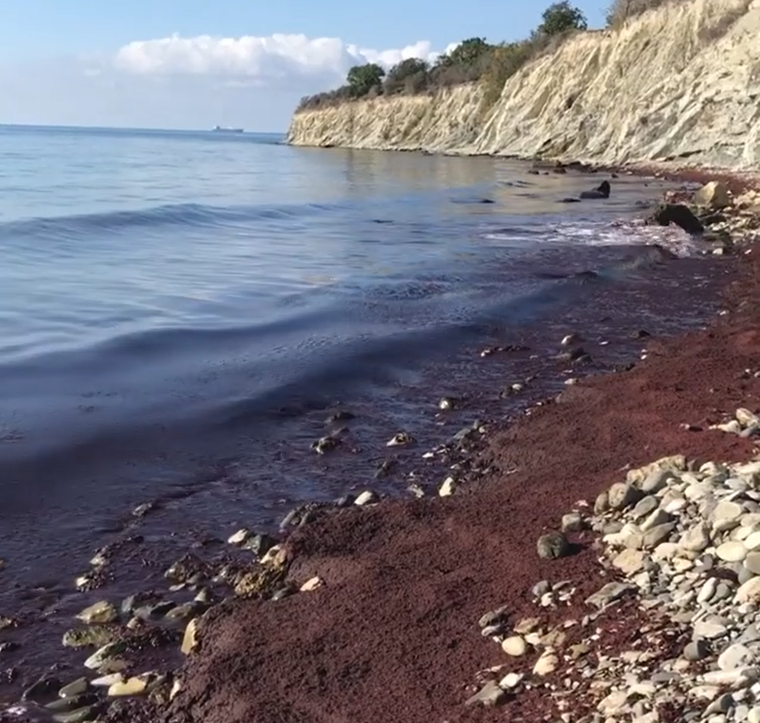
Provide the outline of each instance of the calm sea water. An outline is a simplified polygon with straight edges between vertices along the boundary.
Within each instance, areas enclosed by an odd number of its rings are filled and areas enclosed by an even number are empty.
[[[202,466],[241,464],[255,481],[244,502],[252,509],[281,498],[325,494],[314,475],[272,468],[273,449],[287,462],[283,445],[306,451],[318,429],[286,426],[280,415],[376,395],[393,384],[413,384],[419,370],[474,340],[487,325],[528,322],[537,314],[565,314],[568,307],[544,272],[605,264],[624,246],[645,241],[611,223],[634,213],[637,201],[657,192],[636,179],[616,179],[610,202],[567,205],[557,201],[599,183],[596,177],[527,174],[528,166],[505,160],[294,148],[271,135],[14,127],[0,127],[0,508],[4,557],[21,554],[30,533],[66,544],[85,560],[88,532],[109,516],[163,493]]]

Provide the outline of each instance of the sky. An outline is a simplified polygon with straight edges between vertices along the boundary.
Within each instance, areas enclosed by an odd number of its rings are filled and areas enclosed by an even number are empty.
[[[389,0],[377,4],[345,0],[7,0],[0,0],[0,123],[194,129],[206,129],[218,124],[256,131],[285,131],[298,98],[341,85],[350,66],[373,61],[387,67],[408,57],[431,59],[464,38],[478,36],[494,42],[525,37],[540,23],[542,10],[550,3],[521,0]],[[593,28],[602,26],[606,0],[575,0]]]

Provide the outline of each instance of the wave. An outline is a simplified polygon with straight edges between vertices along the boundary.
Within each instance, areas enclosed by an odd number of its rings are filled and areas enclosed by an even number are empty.
[[[346,206],[339,204],[296,204],[273,206],[217,206],[194,203],[161,205],[137,210],[128,210],[50,217],[38,217],[0,223],[0,239],[22,239],[46,237],[77,236],[90,234],[117,233],[138,228],[167,226],[210,227],[225,224],[248,223],[259,220],[274,221],[294,219],[339,210]]]

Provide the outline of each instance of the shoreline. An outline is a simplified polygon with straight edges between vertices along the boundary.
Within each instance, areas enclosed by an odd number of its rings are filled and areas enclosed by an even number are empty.
[[[451,500],[443,500],[439,502],[434,499],[426,498],[418,503],[411,503],[395,500],[361,511],[347,511],[321,517],[318,510],[312,510],[311,517],[316,519],[293,533],[279,556],[274,555],[275,565],[268,568],[274,572],[267,575],[256,575],[247,577],[247,583],[252,586],[250,592],[256,595],[263,587],[270,586],[270,593],[284,589],[285,573],[298,582],[297,588],[306,583],[309,592],[294,595],[290,604],[305,605],[307,610],[312,603],[305,598],[330,595],[332,589],[336,594],[340,594],[344,586],[350,586],[356,575],[377,574],[377,570],[373,570],[373,565],[383,565],[382,558],[387,554],[384,549],[392,550],[398,547],[397,541],[392,541],[405,529],[413,529],[424,536],[424,532],[420,531],[421,520],[430,517],[430,522],[447,524],[448,510],[455,519],[457,506],[465,507],[470,514],[476,512],[478,495],[489,494],[488,488],[493,482],[482,481],[481,477],[493,477],[496,473],[493,468],[501,469],[501,474],[507,476],[511,482],[518,480],[523,473],[519,469],[514,473],[500,456],[504,435],[519,434],[522,423],[518,423],[514,429],[498,430],[493,433],[489,432],[484,444],[473,444],[473,450],[466,450],[462,457],[452,456],[453,463],[471,467],[472,475],[464,470],[463,477],[471,476],[475,478],[472,485],[463,485],[461,495],[457,489]],[[201,624],[198,632],[199,648],[197,653],[192,653],[190,657],[190,670],[187,683],[183,683],[179,689],[175,690],[170,678],[145,680],[143,690],[149,686],[153,691],[152,696],[161,700],[160,708],[165,706],[169,698],[176,697],[175,702],[170,705],[168,716],[159,720],[184,721],[214,720],[210,715],[212,709],[207,709],[198,718],[199,710],[194,713],[184,711],[185,707],[192,712],[193,706],[204,705],[200,700],[206,696],[193,687],[193,669],[202,668],[197,674],[204,678],[214,679],[214,687],[222,681],[209,674],[209,669],[203,669],[202,657],[219,656],[218,651],[208,650],[204,641],[204,636],[207,625],[213,624],[224,630],[226,624],[234,624],[226,618],[233,618],[241,609],[241,605],[262,613],[271,613],[276,604],[252,601],[247,603],[225,602],[208,613]],[[158,720],[156,711],[139,713],[135,708],[139,703],[131,701],[117,704],[109,714],[108,720],[123,720],[138,721],[140,715],[148,716],[146,720]],[[464,605],[464,599],[469,597],[467,589],[459,589],[460,584],[466,586],[467,579],[454,581],[454,601],[448,600],[447,612],[452,615],[451,602]],[[575,385],[568,386],[561,396],[568,397],[572,405],[574,399],[583,404],[583,390],[587,384],[586,379]],[[581,554],[567,559],[571,571],[578,572],[588,567],[588,549]],[[302,711],[297,714],[293,708],[291,719],[286,716],[283,720],[321,721],[320,714],[315,710],[312,718]],[[415,611],[421,625],[432,615],[434,620],[438,615],[432,600],[429,607],[420,618],[420,610]],[[551,413],[553,405],[549,404],[532,408],[530,416],[538,418]],[[363,549],[370,552],[368,570],[354,558],[360,556],[352,551]],[[268,714],[276,717],[266,718],[265,711],[261,710],[255,715],[265,716],[254,720],[269,721],[286,714],[281,710],[273,710]],[[456,565],[451,559],[443,573],[443,578],[451,575],[457,576]],[[243,627],[262,625],[265,630],[268,624],[258,621],[252,621],[246,618],[243,622]],[[194,570],[187,574],[178,576],[175,584],[186,585],[180,578],[190,578],[200,571]],[[181,636],[176,627],[168,637],[176,644]],[[452,594],[449,581],[443,579],[444,597]],[[128,676],[134,673],[144,672],[145,666],[144,661],[141,670],[126,668]],[[200,605],[189,612],[199,613],[206,603],[200,601]],[[303,659],[295,650],[293,663],[297,666],[298,661]],[[351,560],[343,559],[345,550],[352,550]],[[377,589],[383,583],[382,574],[375,579]],[[434,635],[446,637],[445,630],[436,630]],[[592,389],[598,380],[593,376],[588,384]],[[640,464],[653,461],[642,458]],[[418,508],[419,520],[412,508]],[[244,587],[243,580],[238,579],[237,584]],[[530,540],[530,544],[535,550],[535,540]],[[467,621],[466,627],[470,627],[473,621]],[[371,666],[371,662],[365,660],[363,664]],[[420,554],[424,554],[425,550],[415,550]],[[396,589],[397,593],[403,596],[403,591]],[[528,419],[528,428],[534,420]],[[382,645],[381,640],[375,640],[376,644]],[[311,589],[324,586],[324,590]],[[294,644],[296,640],[289,640],[289,644]],[[369,675],[378,671],[367,671]],[[535,510],[528,513],[535,516]],[[413,609],[405,611],[413,614]],[[260,664],[265,665],[266,661],[262,660]],[[227,722],[234,719],[226,717]],[[406,600],[405,605],[413,602]],[[501,604],[497,599],[492,602]],[[498,537],[492,541],[498,543]],[[345,607],[341,613],[347,613]],[[461,641],[457,641],[455,647],[459,645]],[[270,610],[264,609],[269,604]],[[314,582],[317,578],[322,582]],[[304,613],[307,620],[309,614]],[[524,573],[521,577],[525,582]],[[222,632],[221,639],[226,635]],[[278,568],[277,562],[282,563]],[[446,695],[450,697],[450,690]],[[169,695],[173,691],[175,695]]]

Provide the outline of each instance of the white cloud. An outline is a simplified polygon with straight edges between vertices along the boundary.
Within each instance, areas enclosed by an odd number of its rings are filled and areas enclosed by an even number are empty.
[[[213,76],[235,79],[255,78],[264,83],[278,83],[320,78],[333,81],[342,79],[352,65],[373,62],[389,67],[407,58],[418,57],[431,61],[439,55],[428,41],[419,41],[400,49],[374,50],[348,44],[338,38],[310,38],[302,34],[277,34],[266,37],[244,36],[237,38],[214,37],[205,35],[187,38],[176,35],[158,39],[134,41],[120,48],[114,57],[114,65],[119,71],[141,75],[174,75]]]
[[[439,55],[428,41],[420,41],[402,48],[378,50],[360,47],[337,38],[310,38],[304,35],[278,34],[266,37],[223,38],[207,36],[184,38],[179,36],[131,42],[110,54],[40,59],[32,63],[0,66],[0,98],[7,99],[0,110],[0,122],[187,128],[206,128],[217,124],[243,127],[253,130],[284,130],[300,97],[337,87],[343,82],[350,66],[374,61],[387,67],[407,58],[420,57],[432,61]]]

